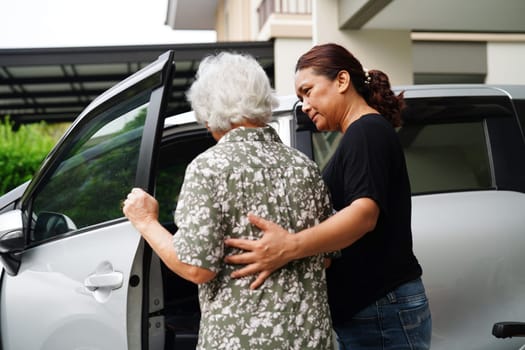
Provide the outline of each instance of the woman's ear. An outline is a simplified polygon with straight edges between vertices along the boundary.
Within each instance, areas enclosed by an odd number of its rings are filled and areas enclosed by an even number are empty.
[[[336,79],[339,92],[340,92],[344,93],[349,87],[351,83],[350,74],[345,70],[341,70],[337,75]]]

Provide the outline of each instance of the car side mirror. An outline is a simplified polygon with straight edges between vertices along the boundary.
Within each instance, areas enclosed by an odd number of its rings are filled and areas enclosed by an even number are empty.
[[[22,212],[19,210],[14,210],[7,212],[0,215],[0,261],[9,275],[16,275],[20,266],[20,258],[19,253],[24,249],[25,243],[23,232]]]
[[[66,233],[70,231],[76,230],[77,228],[73,221],[66,215],[61,213],[51,212],[40,212],[36,220],[32,241],[40,241]]]

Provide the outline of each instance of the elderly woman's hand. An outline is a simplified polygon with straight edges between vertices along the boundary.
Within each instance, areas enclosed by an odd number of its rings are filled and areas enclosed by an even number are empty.
[[[225,261],[231,264],[247,264],[242,268],[232,273],[232,277],[235,278],[258,274],[256,280],[249,286],[253,289],[258,288],[272,272],[283,266],[293,259],[290,254],[295,248],[295,244],[293,239],[293,235],[280,226],[272,222],[263,219],[252,214],[248,214],[249,221],[262,230],[264,234],[261,239],[255,241],[243,239],[226,239],[225,244],[229,246],[239,248],[247,252],[236,255],[226,256]]]
[[[137,229],[139,232],[143,232],[150,223],[158,221],[158,203],[156,199],[140,188],[133,188],[127,197],[123,204],[123,213]]]

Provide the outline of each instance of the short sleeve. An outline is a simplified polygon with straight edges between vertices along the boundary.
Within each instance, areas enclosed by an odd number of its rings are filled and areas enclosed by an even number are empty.
[[[188,166],[180,193],[175,215],[175,223],[178,229],[173,238],[173,243],[178,257],[182,262],[207,269],[217,273],[221,268],[224,253],[223,234],[220,228],[221,218],[220,204],[217,200],[216,189],[217,174],[198,162],[193,162]]]
[[[351,132],[345,135],[345,147],[343,148],[344,196],[344,201],[348,205],[358,198],[370,198],[374,200],[383,211],[386,207],[387,197],[388,195],[387,190],[390,179],[389,162],[390,153],[384,142],[384,135],[376,131],[377,127],[372,126],[365,123],[356,123]]]
[[[333,215],[334,211],[330,195],[327,186],[320,176],[318,188],[322,189],[318,193],[319,197],[317,201],[319,203],[320,221],[321,222],[327,219]]]

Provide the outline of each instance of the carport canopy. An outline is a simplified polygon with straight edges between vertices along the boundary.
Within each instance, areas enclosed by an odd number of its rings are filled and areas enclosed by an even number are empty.
[[[92,100],[109,88],[147,65],[168,49],[174,50],[176,68],[170,100],[168,106],[168,114],[175,114],[187,111],[191,108],[186,100],[185,93],[193,81],[198,66],[203,57],[222,51],[227,51],[250,54],[258,60],[265,70],[273,86],[274,76],[274,60],[273,41],[260,42],[230,42],[168,45],[92,47],[0,49],[0,119],[8,116],[15,125],[34,122],[45,121],[49,123],[73,121]]]

